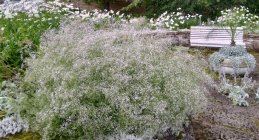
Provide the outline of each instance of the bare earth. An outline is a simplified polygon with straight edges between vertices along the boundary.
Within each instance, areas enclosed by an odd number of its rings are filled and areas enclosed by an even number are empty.
[[[193,130],[195,137],[195,139],[200,140],[259,140],[259,104],[255,104],[255,95],[250,93],[250,98],[248,99],[250,106],[246,107],[241,107],[232,105],[232,102],[225,96],[212,90],[208,95],[206,95],[209,101],[208,103],[207,110],[196,117],[192,119],[192,124]],[[256,72],[252,75],[253,79],[257,81],[257,87],[259,87],[259,56],[256,56],[257,62]]]

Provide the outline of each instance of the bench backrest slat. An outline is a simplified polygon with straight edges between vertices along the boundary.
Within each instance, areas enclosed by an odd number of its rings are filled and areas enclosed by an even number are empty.
[[[231,35],[230,37],[231,31],[229,27],[225,27],[207,26],[193,26],[191,27],[190,40],[191,46],[195,46],[214,47],[222,47],[229,46],[231,42]],[[245,47],[245,43],[243,41],[243,29],[242,27],[238,27],[236,31],[236,34],[235,39],[236,45],[240,45]]]

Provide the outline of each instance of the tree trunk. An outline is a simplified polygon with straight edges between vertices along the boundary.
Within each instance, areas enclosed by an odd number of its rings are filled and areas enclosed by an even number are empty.
[[[231,39],[231,44],[229,45],[233,46],[236,46],[235,40],[233,39]]]

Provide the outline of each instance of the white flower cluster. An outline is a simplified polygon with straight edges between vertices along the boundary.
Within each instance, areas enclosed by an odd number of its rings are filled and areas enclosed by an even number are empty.
[[[197,15],[192,15],[188,14],[186,15],[182,12],[179,11],[182,9],[178,8],[177,10],[178,10],[177,12],[169,13],[167,13],[167,11],[162,14],[156,19],[151,18],[150,21],[150,23],[151,27],[155,27],[157,28],[161,27],[171,29],[169,30],[174,30],[182,28],[188,28],[193,25],[197,25],[199,22],[201,18],[201,15],[195,14]]]
[[[8,135],[9,134],[14,134],[22,131],[26,131],[28,130],[28,126],[27,123],[26,123],[18,116],[16,117],[12,116],[8,116],[10,117],[5,117],[4,119],[0,121],[0,138],[2,138]]]
[[[196,112],[207,102],[203,94],[205,90],[202,84],[207,79],[202,69],[206,62],[189,54],[184,50],[172,51],[168,48],[171,42],[157,37],[145,35],[153,32],[147,29],[139,31],[134,30],[131,26],[122,26],[105,30],[96,30],[91,26],[81,21],[66,22],[69,24],[62,24],[59,32],[51,30],[46,33],[42,39],[41,47],[43,54],[37,59],[29,61],[29,67],[26,73],[24,82],[28,87],[25,93],[19,94],[18,101],[21,106],[17,107],[20,111],[27,110],[25,116],[28,120],[31,128],[35,131],[39,131],[45,140],[56,136],[60,137],[64,136],[74,138],[81,136],[85,139],[102,139],[123,132],[133,136],[125,136],[130,139],[137,137],[147,136],[151,139],[157,132],[163,132],[170,128],[174,132],[179,131],[186,120],[186,116]],[[29,115],[31,112],[36,116]]]
[[[1,5],[0,10],[4,14],[6,18],[12,18],[12,17],[17,15],[18,12],[23,12],[34,13],[38,13],[39,5],[41,5],[43,2],[43,0],[22,0],[18,2],[15,2],[10,0],[6,0],[3,2],[5,3]]]
[[[12,18],[18,14],[20,12],[26,13],[27,14],[31,16],[33,16],[33,15],[37,17],[41,11],[47,11],[51,13],[60,13],[64,12],[69,13],[71,9],[72,10],[73,10],[77,9],[73,7],[74,6],[70,4],[70,5],[63,2],[59,2],[59,0],[45,2],[42,0],[22,0],[18,2],[14,2],[9,0],[7,0],[0,6],[0,10],[6,18]]]
[[[253,32],[254,30],[259,28],[259,17],[256,15],[250,13],[249,9],[242,6],[240,7],[234,7],[233,9],[229,9],[222,11],[221,10],[221,15],[216,21],[216,23],[222,25],[226,26],[239,27],[245,27],[243,28],[250,32]]]
[[[112,10],[109,11],[105,10],[103,11],[95,9],[95,10],[89,12],[89,11],[84,10],[79,13],[80,12],[77,12],[71,15],[70,18],[74,19],[72,18],[78,17],[84,20],[94,23],[100,23],[104,22],[111,23],[126,23],[130,17],[131,16],[126,16],[122,13],[121,15],[120,11],[116,12],[116,13]]]
[[[9,0],[6,0],[4,4],[0,6],[0,10],[5,18],[12,18],[16,16],[20,12],[26,13],[30,16],[32,16],[39,17],[39,13],[44,11],[47,12],[57,14],[61,14],[58,16],[63,16],[61,15],[67,16],[72,19],[76,18],[80,18],[83,20],[87,20],[94,23],[103,22],[107,22],[112,23],[116,22],[125,23],[130,16],[124,16],[126,15],[120,13],[119,11],[115,13],[113,10],[107,11],[108,10],[103,11],[99,10],[88,11],[84,10],[81,11],[79,8],[75,8],[72,4],[67,4],[63,2],[59,2],[59,0],[45,2],[42,0],[22,0],[18,2],[13,2]],[[43,17],[42,21],[48,20],[50,20]]]

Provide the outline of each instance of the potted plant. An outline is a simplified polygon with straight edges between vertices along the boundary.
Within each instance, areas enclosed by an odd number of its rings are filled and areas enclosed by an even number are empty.
[[[248,10],[243,7],[239,8],[234,8],[230,10],[222,11],[222,16],[218,18],[217,22],[219,26],[225,29],[230,34],[231,40],[230,45],[222,48],[219,51],[212,54],[209,59],[210,68],[215,71],[221,73],[226,74],[230,74],[235,76],[245,74],[249,74],[255,69],[256,61],[253,55],[249,54],[244,46],[242,46],[236,45],[235,39],[237,35],[237,29],[244,25],[245,21],[241,20],[240,16],[245,16],[246,11]]]

